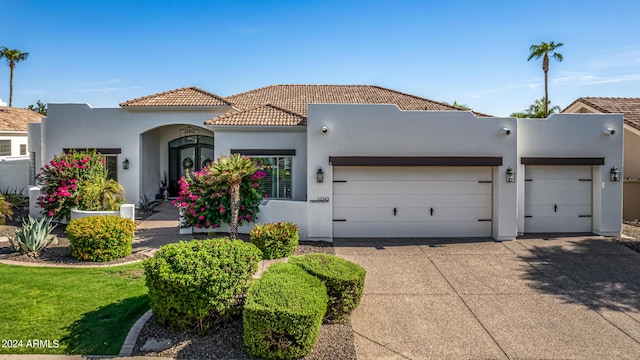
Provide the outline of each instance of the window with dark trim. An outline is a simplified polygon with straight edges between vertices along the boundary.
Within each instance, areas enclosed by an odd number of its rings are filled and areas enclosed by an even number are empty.
[[[292,199],[292,168],[293,156],[267,156],[263,157],[257,156],[250,156],[257,164],[262,166],[262,170],[266,173],[266,177],[262,181],[262,186],[265,193],[271,199]]]
[[[10,139],[8,140],[0,140],[0,156],[11,156],[11,141]]]
[[[105,172],[108,178],[117,181],[118,169],[118,156],[121,152],[121,148],[65,148],[62,150],[66,153],[73,151],[90,151],[94,150],[102,155],[104,160],[105,168]]]
[[[19,155],[23,156],[26,155],[27,155],[27,145],[25,144],[20,144]]]

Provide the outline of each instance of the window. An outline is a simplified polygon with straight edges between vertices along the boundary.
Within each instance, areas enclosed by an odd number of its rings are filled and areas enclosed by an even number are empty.
[[[11,140],[0,140],[0,156],[11,156]]]
[[[105,161],[105,171],[108,179],[112,179],[116,181],[117,181],[117,163],[118,165],[117,159],[118,159],[117,155],[104,155],[103,153],[103,157]]]
[[[27,145],[25,144],[20,144],[20,153],[21,157],[23,155],[27,155]]]
[[[264,157],[252,156],[252,159],[257,163],[263,167],[263,171],[267,174],[262,183],[263,188],[268,198],[277,199],[292,199],[292,194],[291,190],[292,182],[292,156],[276,156]]]

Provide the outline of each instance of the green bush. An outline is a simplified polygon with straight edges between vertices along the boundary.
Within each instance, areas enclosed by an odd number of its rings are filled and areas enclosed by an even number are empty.
[[[160,323],[168,326],[173,330],[190,330],[195,328],[201,333],[206,332],[212,324],[238,312],[252,275],[258,270],[258,263],[261,257],[260,251],[253,245],[239,240],[231,240],[227,238],[220,239],[183,241],[162,246],[152,257],[144,262],[145,273],[151,308],[155,317]]]
[[[283,258],[293,254],[298,245],[299,241],[298,228],[295,224],[287,222],[278,222],[276,223],[268,223],[263,225],[257,224],[250,232],[250,242],[257,246],[263,253],[263,257],[266,259]]]
[[[326,284],[329,300],[327,313],[325,317],[325,321],[343,321],[349,313],[359,305],[363,291],[366,272],[364,268],[356,264],[333,255],[325,254],[316,253],[300,256],[293,256],[289,258],[289,263],[297,265],[304,269],[308,273],[317,277]]]
[[[244,336],[244,344],[249,354],[270,359],[291,359],[306,355],[310,352],[317,339],[320,327],[327,308],[327,299],[326,288],[319,279],[307,273],[299,267],[291,264],[283,263],[278,263],[272,265],[259,281],[252,285],[249,290],[243,314]]]
[[[135,227],[135,223],[130,219],[112,215],[110,216],[91,216],[73,220],[67,225],[66,232],[70,242],[69,249],[72,256],[79,260],[87,261],[99,261],[97,262],[109,261],[130,255],[132,251],[132,243]]]

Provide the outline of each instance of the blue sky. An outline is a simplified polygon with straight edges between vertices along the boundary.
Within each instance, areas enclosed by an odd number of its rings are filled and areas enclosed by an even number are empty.
[[[14,106],[25,107],[39,99],[45,102],[87,102],[96,107],[115,107],[120,101],[186,86],[198,86],[222,97],[272,84],[374,84],[436,100],[466,104],[478,111],[499,116],[522,110],[544,95],[541,60],[527,62],[529,45],[543,41],[565,42],[559,50],[566,59],[561,63],[552,61],[550,67],[550,101],[564,108],[579,96],[640,97],[640,1],[471,1],[360,1],[356,0],[238,1],[137,1],[103,0],[65,1],[0,0],[0,45],[30,53],[28,60],[16,66],[14,85]],[[9,102],[9,67],[0,62],[0,99]]]

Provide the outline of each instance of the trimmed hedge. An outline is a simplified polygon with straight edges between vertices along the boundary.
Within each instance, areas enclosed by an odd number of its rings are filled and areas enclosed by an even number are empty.
[[[326,321],[343,321],[351,311],[357,307],[361,301],[366,273],[365,269],[354,263],[333,255],[316,253],[299,256],[293,256],[289,258],[289,263],[297,265],[304,269],[308,273],[317,277],[326,285],[329,299],[327,312],[325,318]]]
[[[70,242],[69,249],[72,256],[79,260],[100,262],[109,261],[130,255],[132,251],[132,242],[136,225],[131,219],[110,215],[108,216],[90,216],[70,221],[66,229],[67,236]]]
[[[299,243],[299,239],[298,228],[296,224],[288,222],[278,222],[276,223],[268,223],[263,225],[257,224],[250,232],[250,242],[258,247],[263,253],[263,257],[266,259],[283,258],[293,254]]]
[[[201,334],[206,332],[211,325],[238,312],[251,277],[257,271],[261,252],[253,245],[240,240],[231,240],[227,238],[219,239],[183,241],[162,246],[150,259],[145,260],[143,264],[145,272],[151,308],[155,318],[162,324],[169,326],[173,330],[186,330],[197,329]]]
[[[248,353],[254,356],[270,359],[291,359],[303,356],[309,353],[317,340],[318,332],[327,308],[327,300],[326,287],[319,279],[307,273],[300,267],[286,263],[278,263],[272,265],[259,281],[252,285],[248,293],[243,313],[244,337],[244,343]]]

